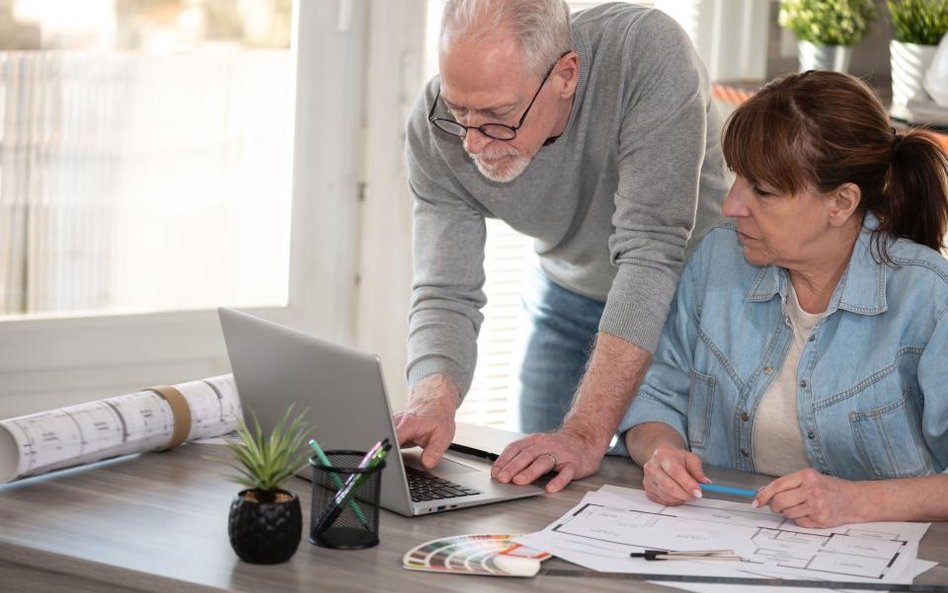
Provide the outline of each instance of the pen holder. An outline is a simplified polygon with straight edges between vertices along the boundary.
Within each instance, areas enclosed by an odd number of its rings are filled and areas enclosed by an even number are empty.
[[[310,521],[310,543],[335,549],[362,549],[378,545],[379,509],[382,471],[386,465],[384,460],[372,467],[357,467],[366,453],[352,450],[335,450],[325,452],[332,467],[328,467],[315,457],[309,459],[313,474]]]

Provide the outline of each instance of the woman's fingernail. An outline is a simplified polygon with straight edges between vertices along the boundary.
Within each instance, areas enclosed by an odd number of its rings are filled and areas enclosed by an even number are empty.
[[[699,499],[703,496],[701,491],[700,489],[697,489],[693,490],[693,495],[694,497]]]

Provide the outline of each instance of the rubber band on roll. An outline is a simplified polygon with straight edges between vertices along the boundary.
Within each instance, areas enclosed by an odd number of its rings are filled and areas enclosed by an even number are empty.
[[[186,441],[190,431],[192,421],[190,408],[184,396],[176,388],[166,385],[162,385],[147,388],[158,394],[167,401],[172,411],[174,426],[171,436],[167,444],[163,450],[170,450]]]

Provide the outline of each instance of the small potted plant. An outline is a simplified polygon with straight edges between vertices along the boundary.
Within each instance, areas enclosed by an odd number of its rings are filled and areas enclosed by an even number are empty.
[[[238,472],[231,480],[248,487],[237,494],[230,507],[228,529],[231,545],[241,560],[259,564],[274,564],[288,561],[296,551],[302,535],[302,517],[300,501],[296,494],[282,488],[282,484],[306,464],[306,426],[301,415],[290,421],[292,405],[278,421],[271,434],[265,435],[255,414],[251,411],[252,429],[242,419],[238,427],[239,442],[228,443],[228,448],[235,454],[236,462],[233,466]]]
[[[794,33],[798,43],[798,57],[800,70],[819,69],[847,72],[853,46],[861,42],[869,32],[877,16],[873,0],[780,0],[779,24]]]
[[[890,51],[892,86],[892,116],[905,118],[906,109],[910,101],[928,101],[928,95],[923,87],[924,76],[934,58],[938,43],[948,30],[948,0],[886,0],[894,37],[890,44]]]

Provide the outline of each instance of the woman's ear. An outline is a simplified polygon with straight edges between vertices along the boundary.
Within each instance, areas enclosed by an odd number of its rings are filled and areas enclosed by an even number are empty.
[[[836,227],[840,227],[847,223],[857,210],[861,200],[861,190],[856,184],[849,182],[841,185],[832,192],[829,197],[830,202],[829,207],[830,224]]]

